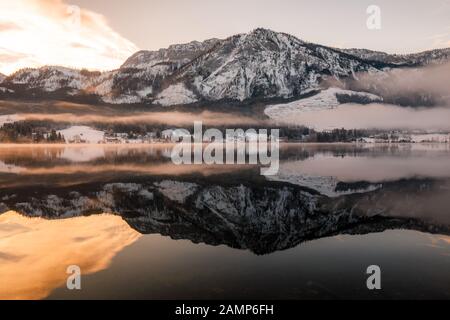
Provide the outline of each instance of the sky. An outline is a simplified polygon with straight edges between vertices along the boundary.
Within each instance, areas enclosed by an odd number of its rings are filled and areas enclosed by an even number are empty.
[[[323,0],[319,1],[307,0],[104,0],[0,0],[0,72],[9,74],[23,67],[35,67],[47,64],[99,70],[109,70],[119,67],[128,56],[141,49],[155,50],[172,44],[212,38],[225,38],[234,34],[248,32],[258,27],[262,27],[292,34],[304,40],[340,48],[365,48],[393,53],[411,53],[437,48],[450,47],[450,0]],[[367,27],[367,9],[371,4],[380,7],[380,29],[372,30]]]

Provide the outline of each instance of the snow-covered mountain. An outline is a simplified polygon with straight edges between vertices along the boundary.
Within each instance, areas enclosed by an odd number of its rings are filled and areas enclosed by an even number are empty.
[[[201,96],[209,100],[231,99],[236,100],[242,100],[261,97],[292,97],[319,85],[321,79],[328,76],[339,77],[346,77],[360,71],[377,71],[381,69],[378,65],[365,62],[337,51],[333,49],[309,44],[287,34],[275,32],[263,29],[258,29],[248,34],[238,35],[224,40],[211,52],[193,63],[180,72],[178,79],[187,78],[186,82]]]
[[[131,56],[120,68],[130,68],[145,69],[152,68],[158,65],[165,65],[170,66],[173,70],[178,69],[182,66],[187,64],[202,54],[208,51],[222,40],[217,39],[210,39],[203,42],[193,41],[186,44],[179,44],[170,46],[166,49],[161,49],[157,51],[140,51]]]
[[[265,29],[257,29],[247,34],[239,34],[222,40],[212,39],[201,42],[196,41],[185,44],[174,45],[157,51],[140,51],[129,58],[119,69],[103,73],[69,69],[60,67],[45,67],[38,69],[23,69],[8,77],[3,85],[12,90],[16,95],[51,96],[66,97],[91,96],[108,103],[122,104],[133,103],[158,104],[166,106],[206,101],[231,100],[242,101],[255,98],[290,98],[299,96],[324,84],[324,79],[357,79],[359,73],[382,73],[389,69],[433,64],[445,61],[450,57],[450,49],[436,50],[417,54],[400,56],[360,49],[341,50],[306,42],[288,34],[280,33]]]
[[[43,67],[39,69],[24,69],[20,70],[11,76],[7,78],[7,82],[16,85],[22,85],[28,89],[39,89],[46,92],[53,92],[63,88],[75,90],[80,90],[87,89],[88,83],[96,78],[100,73],[92,73],[61,67]]]
[[[431,50],[419,53],[409,54],[390,54],[382,52],[369,50],[365,49],[343,49],[342,51],[347,53],[358,57],[365,60],[371,60],[386,63],[404,66],[418,66],[431,65],[443,63],[447,62],[450,58],[450,47],[445,49],[439,49]]]

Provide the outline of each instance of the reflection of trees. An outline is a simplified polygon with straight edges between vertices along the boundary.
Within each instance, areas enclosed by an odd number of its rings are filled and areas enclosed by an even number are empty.
[[[44,147],[40,146],[34,147],[8,147],[2,148],[0,155],[0,160],[7,164],[15,165],[25,167],[48,167],[59,164],[68,162],[60,158],[64,151],[64,146],[58,146]]]

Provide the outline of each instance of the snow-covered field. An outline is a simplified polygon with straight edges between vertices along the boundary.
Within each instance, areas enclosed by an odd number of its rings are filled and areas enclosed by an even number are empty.
[[[0,115],[0,127],[1,127],[5,124],[9,123],[13,123],[21,120],[21,118],[19,115],[15,114],[11,114],[9,115]]]
[[[291,123],[302,124],[304,113],[311,113],[329,110],[337,108],[340,104],[336,95],[343,95],[352,96],[358,98],[364,98],[366,101],[379,102],[383,101],[381,97],[368,93],[362,92],[358,92],[336,88],[329,88],[313,96],[288,103],[268,106],[265,110],[265,114],[270,118],[276,121],[284,123]]]
[[[79,139],[83,140],[87,143],[94,143],[94,144],[102,142],[104,139],[105,132],[93,129],[87,126],[74,126],[57,132],[60,133],[64,136],[66,142],[68,143],[79,138]]]

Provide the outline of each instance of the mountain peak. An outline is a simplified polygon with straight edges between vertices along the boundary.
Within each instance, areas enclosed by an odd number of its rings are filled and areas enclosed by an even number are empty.
[[[305,42],[301,40],[292,35],[286,33],[274,31],[274,30],[263,28],[257,28],[246,34],[246,37],[252,38],[256,38],[262,40],[266,40],[280,42],[290,42],[303,43]]]
[[[249,34],[277,34],[279,33],[275,31],[267,28],[258,27],[249,32]]]
[[[134,54],[129,58],[125,62],[120,68],[138,68],[142,69],[165,63],[173,63],[177,68],[193,59],[202,53],[212,48],[216,44],[222,41],[213,37],[212,39],[208,39],[202,42],[198,41],[192,41],[187,43],[170,45],[169,47],[154,51],[142,50]]]

